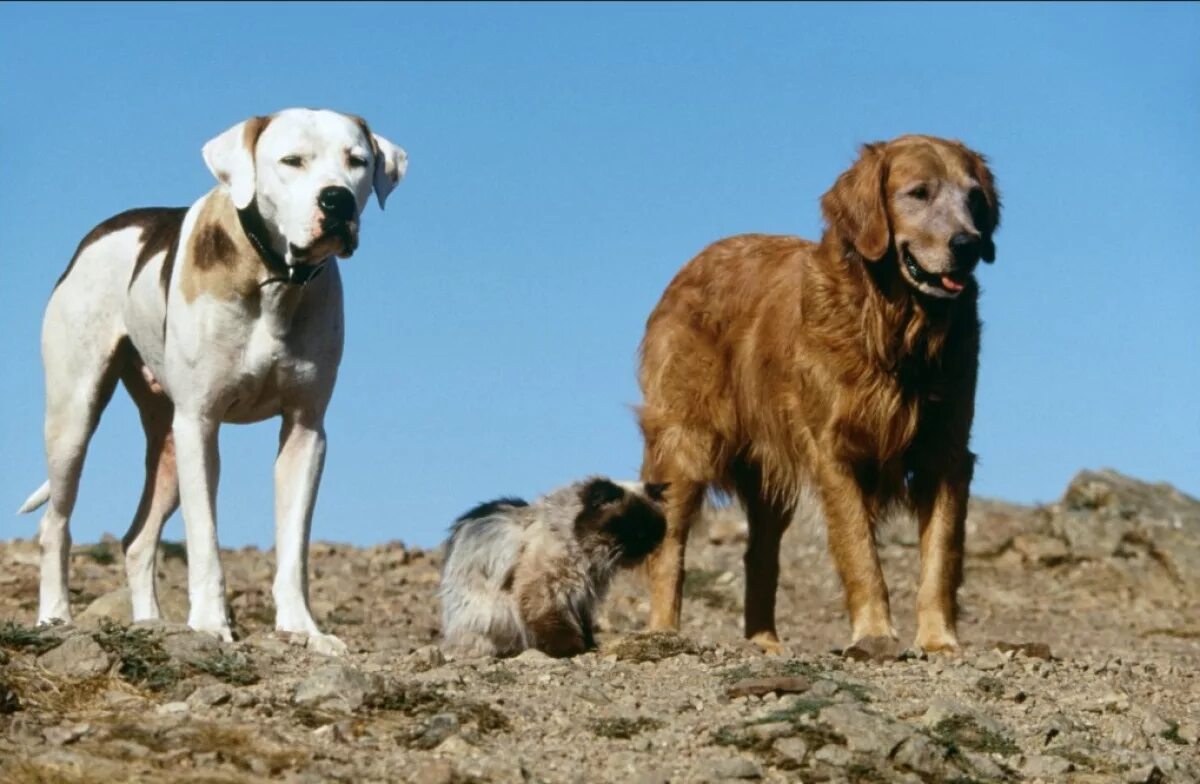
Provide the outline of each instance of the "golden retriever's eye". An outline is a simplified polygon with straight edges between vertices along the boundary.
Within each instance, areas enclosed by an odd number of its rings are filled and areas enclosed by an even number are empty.
[[[289,155],[281,158],[279,162],[284,165],[294,168],[302,168],[304,164],[304,161],[302,157],[298,155]]]
[[[904,195],[919,201],[927,201],[929,198],[929,191],[926,185],[922,184],[911,189]]]
[[[364,156],[352,154],[348,156],[348,162],[351,167],[356,168],[366,168],[368,161]]]

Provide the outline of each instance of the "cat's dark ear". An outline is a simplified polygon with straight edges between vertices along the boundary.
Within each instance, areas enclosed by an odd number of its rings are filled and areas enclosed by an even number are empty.
[[[670,483],[647,483],[644,485],[646,496],[657,503],[662,503],[665,499],[666,490],[668,489]]]
[[[586,483],[581,490],[581,500],[585,509],[597,509],[621,500],[625,494],[625,490],[610,480],[602,478],[597,478]]]

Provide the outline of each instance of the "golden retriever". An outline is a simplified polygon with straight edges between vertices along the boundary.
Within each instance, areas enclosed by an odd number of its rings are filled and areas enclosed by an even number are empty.
[[[804,488],[811,485],[823,507],[832,557],[845,589],[854,651],[893,652],[899,647],[873,534],[882,511],[890,502],[907,502],[918,518],[920,551],[916,646],[926,651],[956,651],[956,596],[962,573],[964,520],[975,458],[967,446],[973,417],[980,329],[974,271],[979,260],[993,262],[1000,204],[985,158],[955,141],[912,135],[863,147],[859,158],[821,199],[826,228],[818,244],[794,237],[753,234],[724,239],[708,247],[678,272],[649,318],[641,350],[640,384],[645,398],[638,415],[645,442],[642,481],[667,484],[667,537],[649,561],[652,629],[678,629],[687,533],[709,486],[738,495],[749,518],[744,616],[745,635],[770,653],[781,649],[774,622],[780,543]]]

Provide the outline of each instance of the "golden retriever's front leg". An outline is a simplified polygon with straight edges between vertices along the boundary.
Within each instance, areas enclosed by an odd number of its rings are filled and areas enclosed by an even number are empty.
[[[827,523],[830,552],[844,587],[852,629],[852,644],[874,639],[878,642],[898,640],[898,636],[891,620],[888,593],[875,545],[871,512],[861,486],[849,464],[835,459],[824,459],[818,466],[818,485]]]
[[[920,573],[917,600],[917,623],[916,646],[927,652],[955,652],[959,647],[956,631],[957,602],[956,597],[962,578],[963,549],[969,482],[969,477],[952,476],[929,480],[929,485],[922,488],[920,476],[914,493],[920,534]]]
[[[671,479],[666,490],[666,532],[661,545],[647,558],[646,565],[650,583],[651,605],[649,627],[650,631],[677,631],[680,625],[685,551],[691,525],[700,508],[704,489],[703,485]]]

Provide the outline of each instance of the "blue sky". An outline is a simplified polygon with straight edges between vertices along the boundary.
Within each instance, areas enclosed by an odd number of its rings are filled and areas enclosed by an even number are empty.
[[[1200,247],[1200,5],[381,5],[24,5],[0,4],[0,421],[0,538],[33,535],[37,518],[5,516],[44,479],[39,327],[46,299],[79,240],[95,223],[130,206],[187,205],[212,185],[199,151],[205,141],[244,117],[299,104],[354,111],[410,153],[410,172],[382,213],[370,207],[359,252],[345,266],[348,345],[327,426],[330,448],[313,537],[362,543],[396,539],[431,546],[465,507],[500,494],[534,495],[589,472],[635,476],[641,445],[629,406],[638,402],[635,352],[647,315],[676,269],[713,239],[750,230],[818,236],[818,199],[863,143],[912,131],[956,137],[989,155],[1006,201],[995,266],[982,268],[984,339],[973,448],[981,455],[974,492],[1026,502],[1054,500],[1079,468],[1107,466],[1200,493]],[[133,406],[119,390],[92,443],[72,528],[78,542],[124,532],[140,492],[143,442]],[[277,423],[223,428],[219,531],[223,545],[271,544],[272,482]],[[178,515],[165,535],[182,537]]]

